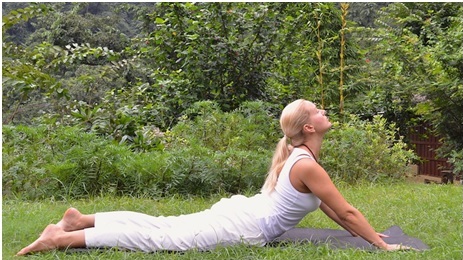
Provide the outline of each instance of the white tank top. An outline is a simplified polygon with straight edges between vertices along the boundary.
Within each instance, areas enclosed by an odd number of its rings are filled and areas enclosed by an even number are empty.
[[[261,198],[266,195],[260,194],[254,197],[259,197],[262,204],[265,200],[267,205],[265,212],[260,212],[258,219],[258,223],[265,236],[267,241],[271,241],[288,230],[294,227],[309,213],[316,210],[320,205],[321,201],[313,193],[303,193],[296,190],[290,181],[289,175],[291,169],[296,162],[303,158],[314,158],[307,152],[300,148],[294,148],[283,167],[281,171],[274,191],[269,194],[267,199]]]

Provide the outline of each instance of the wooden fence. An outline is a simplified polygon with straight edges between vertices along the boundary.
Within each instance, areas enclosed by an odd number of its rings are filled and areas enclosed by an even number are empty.
[[[418,165],[418,174],[438,177],[442,177],[443,173],[443,170],[451,169],[452,165],[444,158],[439,158],[435,150],[441,146],[440,138],[432,133],[432,128],[428,125],[424,124],[412,128],[409,135],[410,143],[414,145],[414,150],[421,159],[421,161]]]

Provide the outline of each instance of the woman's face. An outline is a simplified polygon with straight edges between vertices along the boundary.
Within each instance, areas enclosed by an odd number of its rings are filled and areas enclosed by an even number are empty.
[[[308,102],[308,108],[310,115],[310,124],[315,128],[316,132],[323,133],[327,132],[331,127],[332,125],[329,119],[326,115],[326,111],[321,109],[318,109],[315,104],[311,103],[313,102]]]

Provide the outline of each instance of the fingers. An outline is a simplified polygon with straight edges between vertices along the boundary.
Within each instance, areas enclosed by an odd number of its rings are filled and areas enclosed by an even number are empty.
[[[389,237],[389,236],[381,233],[377,233],[379,237],[383,238],[384,237]]]
[[[401,245],[399,250],[403,250],[406,251],[410,250],[415,251],[420,251],[417,249],[409,246],[405,246]]]
[[[390,251],[406,251],[410,250],[419,251],[419,250],[412,247],[399,244],[388,244],[387,250]]]

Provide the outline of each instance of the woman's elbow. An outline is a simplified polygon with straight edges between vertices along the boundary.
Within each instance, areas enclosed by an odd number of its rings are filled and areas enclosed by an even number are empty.
[[[350,223],[356,222],[360,213],[358,210],[352,207],[345,210],[338,215],[339,217],[343,222]]]

